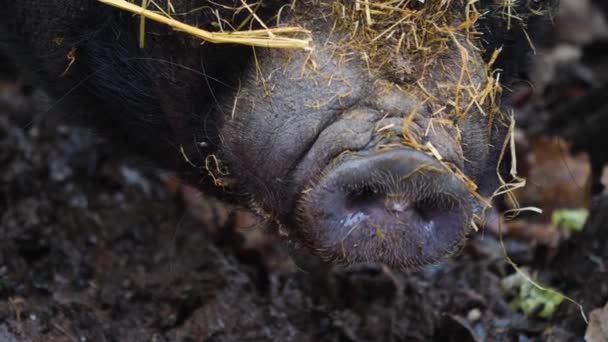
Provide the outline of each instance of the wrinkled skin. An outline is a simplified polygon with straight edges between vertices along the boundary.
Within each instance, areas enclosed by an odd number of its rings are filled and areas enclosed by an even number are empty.
[[[471,219],[481,213],[482,203],[470,194],[465,185],[429,154],[400,145],[404,116],[417,111],[407,130],[422,144],[430,142],[442,158],[478,184],[481,196],[490,196],[498,184],[496,174],[499,152],[505,137],[505,120],[491,120],[475,108],[448,127],[437,123],[428,129],[433,110],[419,92],[410,90],[415,77],[397,77],[397,68],[371,72],[359,54],[346,60],[335,43],[349,34],[333,27],[332,13],[323,12],[319,3],[300,1],[294,9],[282,8],[280,22],[312,29],[313,51],[265,49],[240,46],[208,44],[148,21],[145,49],[138,48],[139,18],[93,1],[66,0],[47,2],[1,0],[1,46],[34,81],[46,87],[57,100],[52,109],[67,110],[71,117],[103,129],[112,139],[124,141],[125,146],[146,152],[205,191],[247,207],[266,217],[293,248],[296,256],[310,252],[332,263],[381,262],[401,269],[436,262],[458,250],[471,228]],[[176,18],[216,31],[209,23],[216,21],[215,10],[224,18],[231,18],[233,13],[205,1],[172,0],[173,6],[182,11],[208,6]],[[448,100],[440,84],[456,83],[462,57],[452,42],[453,51],[442,55],[442,63],[456,72],[432,71],[425,80],[425,87],[439,99]],[[471,78],[482,82],[486,76],[483,51],[467,44]],[[277,22],[273,15],[285,3],[269,0],[258,15],[268,22]],[[507,53],[509,60],[504,66],[516,66],[522,59]],[[485,41],[493,46],[503,45],[496,36],[488,35]],[[76,58],[70,65],[70,54]]]

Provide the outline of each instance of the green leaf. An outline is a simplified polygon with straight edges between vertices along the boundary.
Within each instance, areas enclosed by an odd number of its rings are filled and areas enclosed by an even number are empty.
[[[565,231],[574,232],[578,232],[582,231],[585,223],[590,212],[586,209],[561,209],[553,211],[551,218],[551,222],[560,229]]]
[[[542,305],[542,309],[538,314],[539,317],[548,318],[552,316],[557,308],[563,301],[565,297],[551,288],[541,289],[528,282],[524,282],[520,288],[519,295],[510,303],[510,307],[515,310],[521,310],[524,314],[529,315]]]

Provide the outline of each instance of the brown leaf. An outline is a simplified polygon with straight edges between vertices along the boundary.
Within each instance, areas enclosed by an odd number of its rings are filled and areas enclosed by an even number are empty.
[[[603,308],[599,308],[594,310],[590,313],[589,322],[585,336],[585,342],[603,342],[608,341],[608,302]]]
[[[560,240],[560,231],[556,227],[551,224],[538,223],[534,223],[521,219],[517,219],[509,222],[505,222],[503,226],[503,234],[517,238],[521,240],[524,240],[533,244],[537,244],[553,248],[557,248]]]
[[[589,208],[591,201],[592,170],[588,155],[584,153],[579,153],[574,155],[570,153],[570,144],[561,138],[553,137],[539,137],[531,142],[531,149],[518,161],[521,166],[522,175],[527,179],[527,186],[516,193],[521,206],[536,206],[542,209],[546,217],[550,217],[553,210],[564,208]]]

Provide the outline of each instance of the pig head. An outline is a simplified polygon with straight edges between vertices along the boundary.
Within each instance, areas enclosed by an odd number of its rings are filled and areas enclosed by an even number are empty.
[[[110,137],[126,146],[145,152],[174,169],[204,191],[245,206],[260,214],[298,251],[308,251],[331,263],[379,262],[402,269],[436,262],[459,249],[498,184],[499,156],[510,121],[498,104],[500,93],[494,68],[511,67],[502,74],[514,75],[525,54],[506,53],[496,59],[495,49],[504,45],[529,48],[518,41],[528,41],[522,32],[529,4],[514,4],[512,10],[521,12],[505,36],[507,21],[499,1],[482,1],[473,12],[468,1],[402,1],[399,13],[421,13],[421,21],[407,26],[405,20],[397,19],[376,27],[374,13],[391,10],[379,0],[369,13],[354,1],[302,1],[292,4],[273,0],[256,3],[255,21],[240,1],[215,2],[176,0],[155,2],[177,19],[210,30],[229,29],[239,23],[293,25],[310,29],[312,42],[309,50],[269,49],[207,43],[150,21],[146,22],[144,48],[140,48],[140,18],[94,1],[67,0],[46,2],[0,0],[0,46],[34,80],[56,97],[52,108],[66,108],[71,117],[102,129]],[[420,24],[439,29],[435,37],[425,36]],[[480,18],[470,19],[470,13],[486,13]]]

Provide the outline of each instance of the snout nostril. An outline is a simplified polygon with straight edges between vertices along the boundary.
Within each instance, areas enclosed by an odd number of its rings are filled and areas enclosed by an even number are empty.
[[[370,187],[364,187],[364,188],[352,191],[347,194],[345,200],[345,208],[352,211],[357,210],[363,210],[366,208],[368,208],[381,205],[382,201],[382,194],[378,191]]]
[[[426,198],[420,201],[419,201],[414,205],[414,209],[419,216],[425,221],[429,221],[436,217],[440,216],[443,213],[449,210],[449,207],[444,207],[439,204],[440,202],[436,199]]]
[[[369,214],[373,212],[379,213],[383,212],[387,214],[393,213],[398,215],[402,213],[409,212],[420,219],[428,221],[452,209],[453,207],[448,200],[439,198],[440,196],[428,197],[414,202],[409,200],[406,194],[402,192],[397,188],[389,193],[378,189],[374,184],[354,190],[346,191],[344,198],[344,209],[350,212],[360,212],[365,214]]]

